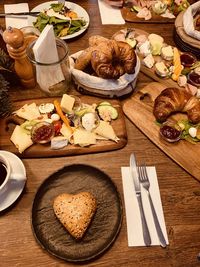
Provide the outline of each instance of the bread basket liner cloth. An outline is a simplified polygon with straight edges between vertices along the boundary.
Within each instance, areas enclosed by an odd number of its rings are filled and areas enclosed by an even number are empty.
[[[200,40],[200,31],[195,30],[194,21],[194,17],[196,13],[200,10],[200,1],[199,1],[188,7],[183,16],[183,25],[184,29],[187,34],[188,35],[198,40]]]
[[[75,61],[82,52],[82,51],[76,52],[78,53],[73,54],[69,57],[70,63],[70,69],[72,74],[79,83],[87,87],[89,87],[102,90],[109,90],[107,91],[114,90],[119,90],[123,89],[129,85],[135,79],[139,72],[140,68],[140,61],[138,57],[137,58],[137,63],[135,69],[135,73],[133,74],[128,74],[126,73],[116,80],[112,79],[104,79],[99,77],[93,76],[80,70],[75,69],[74,67]]]

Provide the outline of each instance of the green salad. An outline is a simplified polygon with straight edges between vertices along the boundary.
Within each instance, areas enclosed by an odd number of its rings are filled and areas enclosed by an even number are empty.
[[[79,31],[86,25],[86,21],[84,19],[80,18],[79,18],[77,13],[69,9],[65,6],[61,4],[51,4],[50,9],[47,10],[40,13],[36,20],[33,24],[35,28],[37,28],[41,33],[47,24],[53,25],[54,31],[56,36],[58,37],[62,37],[73,34],[74,33]],[[51,11],[52,14],[56,14],[53,16],[49,16],[47,11]]]

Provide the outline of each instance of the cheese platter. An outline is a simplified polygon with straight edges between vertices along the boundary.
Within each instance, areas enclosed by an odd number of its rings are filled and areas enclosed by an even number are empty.
[[[180,51],[177,47],[167,44],[162,36],[157,34],[151,33],[151,34],[145,31],[134,28],[125,28],[115,33],[112,38],[118,41],[124,41],[130,44],[135,50],[137,54],[140,59],[141,63],[140,71],[150,77],[154,80],[162,83],[169,87],[185,88],[190,91],[196,94],[200,86],[200,62],[194,54]],[[194,75],[199,77],[194,81],[190,79]]]
[[[84,96],[77,97],[65,94],[61,97],[54,98],[50,97],[19,101],[13,102],[13,108],[14,112],[11,116],[1,119],[0,124],[1,129],[0,136],[0,148],[14,153],[22,158],[49,157],[94,153],[119,149],[125,146],[127,142],[127,136],[123,112],[119,100],[102,100],[96,97]],[[72,106],[71,99],[75,99]],[[71,109],[70,113],[65,108]]]
[[[154,143],[165,153],[178,164],[198,180],[200,181],[200,166],[199,162],[200,144],[199,142],[195,143],[189,142],[186,140],[181,140],[177,142],[169,142],[163,139],[160,134],[160,125],[156,121],[153,111],[154,102],[158,95],[165,89],[166,89],[166,85],[156,82],[152,82],[141,90],[137,92],[129,99],[124,102],[123,106],[123,110],[126,116]],[[178,113],[171,116],[171,120],[177,121],[186,118],[186,114]]]

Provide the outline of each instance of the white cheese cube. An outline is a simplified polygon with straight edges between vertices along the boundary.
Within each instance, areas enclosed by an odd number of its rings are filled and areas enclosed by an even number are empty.
[[[75,102],[75,98],[70,96],[66,94],[63,94],[61,101],[61,108],[65,113],[73,111],[72,110]]]
[[[150,46],[150,42],[148,40],[144,42],[145,43],[140,44],[138,48],[140,53],[144,56],[146,56],[150,54],[151,54]]]
[[[149,68],[152,68],[155,62],[155,61],[152,55],[150,54],[146,56],[143,60],[144,65]]]
[[[66,137],[62,136],[55,136],[57,137],[53,137],[51,140],[51,149],[57,150],[55,149],[60,149],[68,145],[68,139]]]

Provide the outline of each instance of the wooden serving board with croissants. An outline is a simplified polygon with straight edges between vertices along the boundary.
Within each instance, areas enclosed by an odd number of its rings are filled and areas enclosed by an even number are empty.
[[[184,140],[174,143],[170,143],[162,139],[159,134],[159,126],[154,122],[156,122],[155,118],[153,114],[153,107],[155,98],[167,87],[160,83],[152,82],[141,90],[137,92],[129,99],[125,101],[123,106],[123,110],[126,115],[144,134],[164,152],[178,164],[182,167],[193,176],[200,181],[200,157],[199,159],[200,151],[200,143],[194,144]],[[182,115],[185,118],[186,115],[180,114],[173,115],[174,119],[180,119]]]
[[[78,145],[68,145],[64,148],[55,150],[51,149],[50,144],[34,144],[27,149],[23,153],[19,153],[17,149],[11,141],[10,138],[14,129],[16,125],[24,122],[24,120],[18,117],[13,115],[9,117],[0,120],[0,149],[9,151],[16,154],[21,158],[27,158],[48,157],[85,154],[101,152],[114,150],[119,149],[123,147],[127,144],[127,135],[125,123],[124,116],[120,102],[117,100],[107,100],[117,109],[118,113],[118,118],[112,122],[112,126],[120,141],[116,142],[109,140],[99,140],[96,144],[85,147],[82,147]],[[29,100],[17,101],[13,103],[13,109],[14,111],[20,108],[26,104],[32,104],[33,102],[39,105],[43,103],[53,103],[54,97],[47,97],[45,98],[31,99]],[[90,104],[102,102],[99,98],[95,97],[85,96],[80,96],[82,103]],[[56,97],[57,101],[61,98]]]

